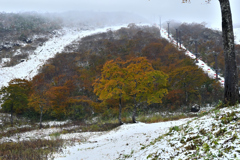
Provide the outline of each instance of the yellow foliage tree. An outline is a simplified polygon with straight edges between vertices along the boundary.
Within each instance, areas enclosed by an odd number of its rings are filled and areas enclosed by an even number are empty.
[[[133,98],[134,102],[134,107],[133,111],[132,120],[135,124],[136,120],[135,118],[136,114],[136,110],[139,105],[144,102],[147,102],[148,104],[157,103],[162,103],[162,98],[168,93],[167,86],[168,76],[162,72],[157,70],[154,70],[151,64],[147,59],[143,57],[138,57],[140,58],[134,58],[128,61],[127,72],[127,78],[129,89],[129,95]]]
[[[108,61],[104,66],[102,72],[101,78],[97,79],[93,85],[94,87],[94,91],[99,97],[99,99],[105,101],[109,99],[119,99],[119,123],[122,124],[121,117],[122,99],[127,100],[132,98],[134,101],[134,109],[132,118],[133,122],[136,122],[135,115],[136,117],[136,108],[143,102],[147,102],[148,104],[155,103],[161,103],[162,98],[167,92],[166,85],[167,87],[167,80],[168,76],[161,71],[157,71],[153,69],[151,63],[147,61],[147,59],[143,57],[133,58],[128,61],[124,62],[120,59]]]
[[[124,66],[125,63],[120,59],[116,59],[118,60],[111,60],[105,63],[105,65],[103,67],[101,75],[101,78],[96,79],[94,83],[93,82],[94,90],[94,94],[95,92],[97,96],[98,95],[100,100],[117,99],[119,100],[119,124],[123,124],[121,118],[122,103],[122,99],[128,99],[130,98],[128,94],[125,92],[128,84],[127,85],[126,76],[126,69]]]

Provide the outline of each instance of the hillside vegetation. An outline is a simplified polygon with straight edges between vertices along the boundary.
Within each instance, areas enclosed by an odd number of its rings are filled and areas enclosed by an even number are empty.
[[[35,117],[40,113],[44,113],[43,117],[47,118],[68,119],[66,118],[83,120],[94,115],[101,114],[104,118],[118,116],[118,100],[114,98],[108,98],[102,102],[97,100],[97,97],[93,91],[93,83],[95,79],[101,76],[102,68],[106,62],[119,58],[125,61],[139,57],[146,57],[150,65],[156,70],[162,71],[169,76],[167,86],[168,93],[163,98],[161,103],[153,103],[150,105],[143,103],[138,107],[138,111],[148,110],[147,108],[172,110],[179,109],[185,111],[190,109],[183,107],[196,103],[202,104],[218,102],[221,97],[221,93],[222,89],[216,81],[208,78],[194,63],[191,59],[185,56],[183,52],[176,49],[176,47],[164,39],[158,39],[158,29],[154,27],[139,27],[135,25],[130,25],[129,28],[123,28],[114,32],[110,30],[108,32],[94,35],[83,38],[79,42],[75,42],[73,46],[68,46],[68,52],[72,47],[73,52],[62,53],[57,55],[51,59],[39,70],[39,74],[34,77],[32,81],[14,80],[8,84],[16,90],[15,86],[20,87],[19,85],[26,82],[28,87],[24,87],[21,89],[30,91],[26,92],[19,90],[23,99],[19,98],[19,102],[14,99],[9,103],[5,102],[2,106],[4,111],[10,111],[11,103],[22,103],[21,107],[15,104],[13,112],[19,114],[23,114],[29,117]],[[123,111],[131,112],[134,99],[123,99]],[[12,91],[2,90],[6,93]]]

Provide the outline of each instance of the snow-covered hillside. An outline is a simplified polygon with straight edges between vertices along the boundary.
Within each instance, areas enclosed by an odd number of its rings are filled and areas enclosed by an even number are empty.
[[[89,35],[93,34],[107,31],[108,29],[115,30],[119,29],[122,27],[127,27],[127,23],[126,25],[113,26],[91,30],[80,30],[76,28],[75,29],[65,28],[56,32],[55,36],[49,40],[41,46],[40,46],[31,54],[27,60],[15,66],[11,67],[2,67],[0,64],[0,87],[2,86],[6,86],[10,80],[14,79],[15,78],[21,78],[30,79],[35,76],[38,72],[38,69],[50,58],[54,57],[56,53],[60,53],[63,51],[64,47],[68,45],[74,41],[74,40],[78,40],[83,37]]]
[[[55,36],[53,37],[42,45],[37,48],[32,55],[29,56],[28,59],[21,63],[15,66],[11,67],[2,67],[2,65],[0,65],[0,87],[2,86],[6,86],[9,81],[15,78],[23,78],[30,79],[35,76],[38,72],[38,69],[50,58],[54,57],[56,53],[60,53],[63,51],[64,47],[70,44],[75,40],[78,40],[85,36],[87,36],[93,34],[107,31],[108,29],[115,30],[122,28],[120,27],[125,27],[128,25],[126,24],[124,25],[114,26],[102,28],[91,30],[81,30],[77,28],[73,29],[67,28],[57,31],[56,32]],[[214,70],[207,66],[203,61],[199,60],[199,61],[200,62],[195,64],[197,65],[204,70],[204,72],[208,74],[210,78],[215,78],[216,74]],[[171,42],[175,44],[176,44],[176,41],[172,38],[171,34],[169,39],[166,30],[162,29],[161,32],[162,37],[166,38],[167,39]],[[193,59],[196,59],[195,55],[190,52],[186,50],[186,55],[187,55]],[[220,82],[223,87],[224,83],[224,78],[222,77],[218,77],[220,78]],[[238,30],[234,30],[239,33],[240,29]],[[186,49],[183,45],[182,47],[184,49]]]
[[[21,78],[30,79],[35,76],[38,72],[38,69],[50,58],[54,57],[56,53],[60,53],[63,51],[64,47],[70,44],[75,40],[78,40],[85,36],[101,32],[105,32],[109,29],[114,30],[120,29],[121,27],[125,27],[128,25],[124,25],[114,26],[96,29],[94,30],[80,30],[76,28],[75,29],[65,28],[56,32],[55,36],[46,42],[41,46],[38,47],[28,58],[28,59],[21,63],[15,66],[11,67],[1,67],[1,64],[0,67],[0,87],[2,86],[6,86],[10,80],[14,79],[15,78]],[[214,78],[216,77],[216,73],[202,61],[200,60],[199,59],[199,63],[195,64],[197,65],[204,70],[204,72],[208,74],[210,78]],[[161,32],[162,37],[166,38],[167,39],[171,42],[176,44],[176,42],[172,37],[170,34],[170,38],[168,38],[166,30],[162,29]],[[188,51],[186,51],[186,55],[187,55],[193,59],[196,59],[195,55]],[[224,85],[224,81],[223,77],[218,77],[220,78],[219,82],[223,85]],[[182,47],[183,49],[187,49],[183,46]]]

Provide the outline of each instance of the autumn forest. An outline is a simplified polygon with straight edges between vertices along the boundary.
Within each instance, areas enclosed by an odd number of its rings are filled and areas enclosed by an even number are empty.
[[[68,119],[81,121],[95,116],[99,116],[105,119],[113,117],[118,117],[119,123],[122,123],[121,114],[127,113],[132,116],[132,121],[136,123],[136,116],[141,113],[151,110],[160,112],[164,110],[171,111],[189,112],[191,105],[196,104],[203,106],[207,104],[216,104],[222,99],[223,93],[223,89],[217,81],[208,77],[202,70],[195,65],[195,61],[186,56],[184,49],[178,49],[164,38],[159,38],[159,29],[156,27],[151,27],[147,26],[141,27],[131,23],[127,28],[122,28],[116,31],[109,30],[105,33],[101,33],[85,37],[78,41],[66,47],[65,52],[57,54],[54,58],[48,60],[46,64],[40,68],[39,73],[30,81],[23,79],[15,79],[9,82],[9,86],[1,89],[3,97],[2,111],[23,116],[32,119],[41,120],[54,119],[63,120]],[[204,31],[199,33],[199,52],[201,58],[214,68],[215,64],[214,57],[211,51],[215,50],[219,52],[218,58],[220,70],[220,74],[224,74],[223,52],[220,46],[221,41],[216,41],[216,37],[221,37],[221,33],[217,33],[206,28],[201,24],[181,24],[183,35],[182,39],[185,46],[194,52],[194,45],[190,40],[197,32],[187,32],[187,30],[193,30]],[[239,46],[236,46],[238,52]]]

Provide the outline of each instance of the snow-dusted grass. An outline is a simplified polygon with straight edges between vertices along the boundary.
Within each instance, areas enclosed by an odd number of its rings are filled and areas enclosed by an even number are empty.
[[[60,132],[65,128],[61,128],[56,125],[61,125],[63,122],[61,124],[57,124],[52,122],[46,123],[44,124],[49,128],[42,129],[38,129],[38,124],[28,121],[23,118],[18,118],[14,116],[14,125],[12,128],[9,122],[10,114],[1,113],[0,115],[2,122],[0,126],[0,159],[43,159],[53,152],[55,152],[63,146],[63,139],[58,137],[54,136],[54,133]],[[54,127],[49,127],[54,123]],[[69,123],[68,121],[64,123]]]
[[[240,152],[239,148],[240,140],[238,136],[239,135],[240,127],[239,116],[240,118],[240,110],[239,106],[237,107],[233,107],[216,110],[202,117],[193,119],[182,125],[177,127],[171,128],[169,132],[165,135],[160,138],[157,142],[148,146],[131,157],[139,159],[144,159],[147,157],[152,158],[165,159],[163,158],[169,159],[173,158],[174,159],[213,159],[234,159],[240,156]]]
[[[118,123],[107,123],[103,122],[93,123],[75,122],[69,121],[54,121],[44,122],[42,123],[43,127],[42,129],[39,129],[39,123],[29,122],[28,121],[21,123],[22,119],[18,119],[14,116],[14,124],[12,128],[10,124],[11,123],[5,121],[0,128],[0,144],[2,143],[11,142],[30,141],[38,139],[46,139],[48,140],[59,135],[58,139],[59,138],[68,139],[66,140],[78,139],[78,141],[81,141],[86,139],[83,135],[87,135],[89,134],[84,132],[93,132],[104,131],[109,130],[118,126]],[[70,136],[65,136],[68,135]]]
[[[139,122],[138,124],[124,124],[122,128],[122,126],[116,128],[115,127],[119,125],[115,125],[116,121],[112,121],[112,123],[108,123],[111,121],[105,121],[98,118],[95,118],[84,125],[81,123],[69,121],[52,121],[43,123],[44,129],[38,129],[39,125],[38,123],[34,123],[27,121],[21,124],[21,118],[14,117],[14,123],[15,121],[14,127],[10,127],[10,124],[3,126],[4,127],[0,133],[0,144],[5,145],[8,143],[14,143],[17,147],[19,143],[23,145],[27,144],[31,147],[31,142],[33,143],[42,141],[45,143],[51,143],[55,144],[54,141],[64,140],[63,148],[66,144],[69,148],[73,144],[77,145],[78,144],[88,143],[89,139],[96,137],[98,137],[116,132],[123,129],[126,133],[129,128],[136,126],[136,130],[139,124],[142,128],[139,132],[138,130],[136,134],[140,134],[139,138],[144,138],[149,139],[139,144],[139,148],[144,146],[147,145],[148,141],[158,136],[158,134],[153,136],[150,134],[155,133],[161,134],[162,130],[152,131],[158,128],[153,128],[148,131],[141,133],[144,128],[149,128],[152,126],[154,126],[152,122],[149,127],[146,127],[149,125],[144,123]],[[174,124],[175,125],[183,122],[166,122],[166,124],[162,123],[166,126]],[[163,113],[164,116],[167,117],[174,114]],[[1,115],[9,118],[10,114],[1,114]],[[157,117],[162,114],[156,112]],[[108,131],[106,131],[112,128],[115,128],[115,129]],[[161,122],[161,119],[156,120]],[[167,128],[163,127],[164,131]],[[176,114],[177,117],[180,114]],[[101,130],[107,130],[105,131],[100,131]],[[137,139],[132,139],[135,141]],[[130,154],[129,152],[125,154]],[[127,128],[124,127],[127,126]]]
[[[0,156],[1,160],[16,159],[39,159],[43,160],[48,158],[48,157],[51,153],[59,151],[63,144],[63,140],[61,139],[48,140],[36,139],[38,140],[27,141],[23,141],[7,143],[4,143],[0,145]]]
[[[194,117],[198,114],[190,113],[174,112],[170,113],[172,112],[160,112],[162,113],[157,112],[156,113],[148,114],[149,115],[144,114],[140,115],[136,118],[137,120],[138,121],[146,123],[151,123],[162,122],[176,120],[192,117]]]

